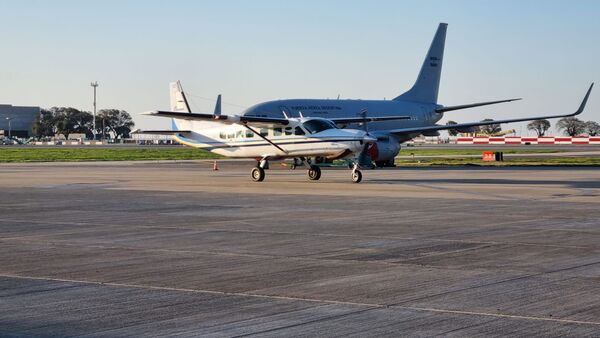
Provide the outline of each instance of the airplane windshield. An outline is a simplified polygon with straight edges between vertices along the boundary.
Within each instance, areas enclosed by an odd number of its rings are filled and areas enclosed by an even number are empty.
[[[309,120],[303,123],[303,127],[310,133],[312,134],[320,132],[329,129],[337,129],[337,126],[332,122],[327,120],[315,119],[313,120]]]

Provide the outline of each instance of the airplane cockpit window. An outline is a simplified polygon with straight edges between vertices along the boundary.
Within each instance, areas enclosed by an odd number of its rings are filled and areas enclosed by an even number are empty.
[[[332,122],[327,120],[315,119],[313,120],[309,120],[303,123],[303,127],[310,133],[312,134],[320,132],[329,129],[337,129],[337,126]]]

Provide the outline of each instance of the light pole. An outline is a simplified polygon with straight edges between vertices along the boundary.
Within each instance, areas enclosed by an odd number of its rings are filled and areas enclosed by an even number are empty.
[[[96,90],[98,86],[98,85],[97,81],[93,82],[89,84],[93,87],[93,131],[92,129],[93,135],[93,140],[96,140]]]
[[[8,122],[8,138],[11,139],[11,122],[12,118],[8,117],[6,117],[6,119]]]

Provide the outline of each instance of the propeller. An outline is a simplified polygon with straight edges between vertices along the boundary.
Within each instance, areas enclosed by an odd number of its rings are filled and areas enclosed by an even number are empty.
[[[370,147],[374,145],[377,140],[369,134],[367,118],[368,110],[366,109],[362,109],[359,114],[363,119],[363,129],[365,132],[365,137],[363,138],[364,144],[363,148],[358,157],[358,162],[360,166],[372,166],[372,161],[369,152]]]

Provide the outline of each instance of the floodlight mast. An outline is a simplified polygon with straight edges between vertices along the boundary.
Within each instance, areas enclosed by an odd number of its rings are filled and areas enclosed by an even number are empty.
[[[8,138],[11,139],[12,139],[11,130],[12,132],[11,123],[12,117],[6,117],[6,119],[8,122]]]
[[[96,90],[98,86],[98,82],[96,81],[89,84],[93,87],[93,126],[92,130],[93,134],[93,140],[96,140]]]

